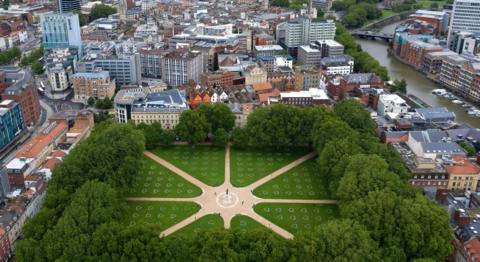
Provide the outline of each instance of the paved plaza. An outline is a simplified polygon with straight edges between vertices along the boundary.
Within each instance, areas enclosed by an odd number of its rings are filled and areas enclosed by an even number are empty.
[[[200,196],[188,197],[163,197],[137,196],[128,198],[129,201],[158,202],[193,202],[201,206],[198,211],[179,222],[167,228],[161,232],[160,236],[167,236],[183,228],[208,215],[219,215],[223,220],[224,228],[230,229],[233,217],[240,215],[249,217],[265,227],[270,229],[282,236],[289,239],[293,238],[293,234],[257,213],[254,210],[257,205],[261,206],[271,204],[331,204],[329,205],[336,204],[336,200],[321,199],[286,199],[282,198],[274,199],[269,199],[257,197],[253,193],[255,189],[278,177],[305,162],[314,158],[316,153],[309,153],[280,168],[266,176],[244,187],[234,187],[231,182],[230,175],[230,146],[228,145],[225,151],[225,161],[224,182],[219,186],[210,186],[177,167],[164,159],[153,153],[148,151],[144,153],[146,157],[158,163],[170,171],[176,174],[202,190]]]

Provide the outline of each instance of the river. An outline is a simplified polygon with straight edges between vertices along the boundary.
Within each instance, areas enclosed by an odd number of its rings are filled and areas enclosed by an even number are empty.
[[[388,47],[386,43],[380,41],[376,41],[357,39],[363,50],[369,53],[388,69],[391,79],[405,79],[407,86],[407,93],[415,95],[433,107],[446,107],[451,111],[456,113],[456,121],[459,123],[469,123],[472,127],[480,128],[480,118],[468,116],[464,108],[458,105],[451,103],[451,101],[444,98],[435,96],[430,92],[434,89],[443,88],[443,87],[430,80],[424,75],[411,67],[400,62],[393,57],[389,55],[387,51]],[[388,33],[393,33],[395,28],[398,23],[394,23],[386,26],[381,29],[381,32]]]

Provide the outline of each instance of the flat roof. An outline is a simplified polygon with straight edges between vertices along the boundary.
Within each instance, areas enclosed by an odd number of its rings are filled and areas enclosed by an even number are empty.
[[[284,49],[279,45],[256,45],[255,48],[258,51],[281,51]]]

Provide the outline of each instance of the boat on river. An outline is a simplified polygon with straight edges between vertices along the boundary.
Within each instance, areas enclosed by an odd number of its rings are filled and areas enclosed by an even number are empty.
[[[464,102],[460,100],[456,99],[458,100],[453,100],[452,103],[459,105],[463,104]]]
[[[432,94],[439,95],[439,96],[443,95],[447,93],[446,89],[434,89],[433,91],[432,89]]]

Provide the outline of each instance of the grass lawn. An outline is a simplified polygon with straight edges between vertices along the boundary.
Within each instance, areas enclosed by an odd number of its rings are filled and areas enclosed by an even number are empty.
[[[330,195],[328,194],[327,185],[320,175],[318,174],[315,159],[311,159],[292,169],[280,176],[255,189],[254,194],[259,197],[264,198],[274,198],[297,199],[329,199]]]
[[[244,149],[239,149],[231,148],[231,183],[237,187],[244,187],[258,180],[290,163],[311,151],[307,148],[274,149],[256,149],[252,148]]]
[[[152,225],[156,228],[158,228],[158,233],[176,224],[197,212],[201,208],[198,204],[191,202],[138,202],[128,202],[128,223],[133,225],[138,224],[147,224]]]
[[[200,218],[196,221],[180,229],[176,232],[171,235],[174,236],[180,236],[178,235],[190,237],[201,231],[208,230],[214,230],[223,229],[224,227],[224,222],[221,216],[219,215],[214,214],[210,214]]]
[[[335,219],[339,217],[338,205],[318,204],[301,204],[279,203],[262,203],[255,206],[254,209],[257,213],[293,234],[296,235],[302,232],[310,232],[323,223]]]
[[[389,17],[394,15],[398,13],[391,10],[389,10],[383,9],[382,12],[382,16],[381,18]]]
[[[258,229],[266,229],[264,226],[248,216],[242,215],[236,215],[236,216],[232,218],[231,225],[231,229],[238,230],[242,232],[247,232]]]
[[[420,0],[416,3],[423,6],[424,9],[429,9],[431,5],[431,4],[436,3],[438,4],[439,8],[440,11],[441,9],[447,2],[446,0],[439,1],[425,0]]]
[[[211,146],[195,146],[195,147],[184,145],[186,146],[173,146],[168,148],[154,149],[152,152],[201,181],[211,186],[218,186],[224,183],[225,157],[225,149]]]
[[[142,160],[143,162],[143,167],[130,189],[130,196],[137,197],[190,197],[199,196],[202,190],[169,170],[148,157],[144,156]]]

